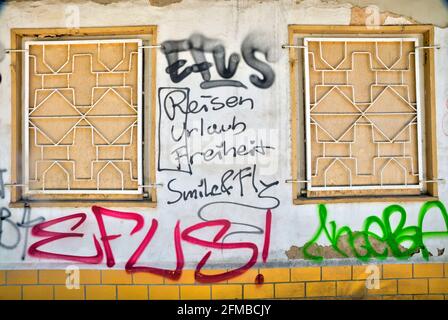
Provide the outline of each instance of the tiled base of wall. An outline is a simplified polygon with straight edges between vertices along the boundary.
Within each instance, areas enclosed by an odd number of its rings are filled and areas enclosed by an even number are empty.
[[[80,289],[66,289],[66,270],[36,270],[0,271],[0,299],[25,300],[33,299],[66,300],[70,299],[83,300],[167,299],[443,299],[448,300],[448,264],[439,263],[435,264],[398,264],[378,265],[380,273],[379,289],[366,289],[366,279],[371,274],[366,272],[366,266],[340,266],[266,269],[252,269],[240,276],[228,281],[210,284],[195,283],[193,270],[185,270],[178,281],[173,281],[149,274],[129,274],[124,271],[110,270],[80,270]],[[264,284],[256,284],[255,279],[258,274],[263,274]],[[218,273],[224,270],[211,270],[203,273]]]

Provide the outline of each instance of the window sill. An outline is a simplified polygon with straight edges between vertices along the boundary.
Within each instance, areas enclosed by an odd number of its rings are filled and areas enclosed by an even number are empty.
[[[64,201],[24,201],[10,202],[9,207],[12,208],[23,208],[26,204],[33,208],[58,207],[85,208],[90,207],[95,205],[100,206],[107,207],[120,208],[118,207],[157,208],[157,202],[151,201],[120,200],[112,201],[108,200],[104,201],[74,201],[70,200]]]
[[[428,195],[411,195],[407,196],[403,195],[397,195],[395,196],[352,196],[330,197],[316,197],[310,198],[300,197],[293,200],[294,205],[324,204],[341,203],[352,203],[375,202],[420,202],[435,201],[440,199],[434,196]]]

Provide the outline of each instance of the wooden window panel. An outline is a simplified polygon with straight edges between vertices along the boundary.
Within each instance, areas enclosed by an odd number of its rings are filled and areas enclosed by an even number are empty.
[[[349,148],[357,144],[343,143],[334,143],[334,139],[341,142],[350,140],[348,134],[340,140],[329,138],[330,143],[318,143],[310,144],[309,157],[314,160],[323,154],[333,156],[319,161],[333,161],[339,166],[338,170],[333,170],[329,185],[337,186],[326,190],[322,188],[308,188],[302,181],[307,180],[303,156],[307,150],[302,141],[306,140],[304,105],[306,101],[304,89],[306,81],[301,79],[300,68],[304,61],[304,54],[298,53],[296,49],[290,49],[292,121],[292,154],[293,200],[295,204],[326,202],[340,202],[392,200],[405,201],[427,200],[437,198],[437,183],[429,183],[420,190],[419,180],[433,180],[437,178],[436,145],[434,125],[430,125],[434,120],[435,101],[434,96],[433,50],[420,51],[423,64],[424,89],[426,93],[422,99],[424,107],[424,148],[421,164],[414,159],[417,155],[416,135],[414,142],[408,143],[406,152],[414,157],[413,166],[421,165],[426,177],[418,176],[416,169],[407,176],[397,174],[394,170],[388,181],[383,181],[383,185],[390,185],[384,188],[378,178],[363,176],[351,180],[352,185],[369,185],[373,188],[366,190],[340,187],[351,183],[344,172],[357,169],[340,160],[355,150]],[[422,45],[430,47],[433,43],[433,26],[414,26],[398,27],[392,26],[375,28],[343,26],[289,26],[289,43],[302,45],[301,39],[310,38],[308,49],[317,56],[315,63],[319,70],[332,70],[327,72],[311,70],[309,74],[309,86],[325,89],[322,83],[329,84],[327,91],[323,90],[309,99],[311,108],[314,112],[310,112],[310,127],[318,128],[310,138],[315,138],[319,135],[324,136],[330,133],[343,135],[347,131],[344,124],[349,127],[358,120],[359,127],[364,128],[375,126],[386,128],[391,134],[394,129],[391,125],[401,121],[406,125],[412,123],[416,119],[399,119],[398,115],[394,115],[396,121],[380,121],[380,115],[373,113],[365,115],[361,112],[376,111],[371,109],[362,110],[363,106],[352,102],[363,102],[367,93],[358,89],[355,98],[347,87],[337,85],[350,83],[350,74],[344,71],[347,67],[347,61],[342,58],[344,51],[351,48],[345,48],[339,43],[328,41],[330,55],[322,60],[320,56],[324,53],[313,38],[349,38],[353,37],[357,38],[410,37],[422,37]],[[376,80],[381,83],[403,84],[397,72],[375,72]],[[383,154],[394,155],[400,153],[398,144],[390,143],[380,143]],[[409,117],[413,116],[412,100],[416,99],[416,91],[411,89],[408,93],[410,105],[393,105],[397,112],[409,106]],[[317,186],[325,186],[325,177],[323,171],[314,171],[310,182]],[[365,70],[358,79],[358,83],[362,86],[368,80],[369,70]],[[331,88],[334,100],[329,103],[319,99],[329,92]],[[393,46],[384,59],[393,64],[394,54]],[[393,96],[405,96],[392,91],[387,93],[389,104],[393,104]],[[393,188],[394,184],[400,185],[400,178],[413,188]],[[407,43],[408,48],[403,47],[403,52],[413,53],[412,43]],[[364,47],[357,48],[363,51],[374,43],[363,42]],[[360,143],[360,149],[368,149],[372,144]],[[335,113],[340,112],[345,114],[332,114],[328,111],[337,104]],[[407,77],[408,87],[413,88],[412,77]],[[385,103],[379,103],[375,108],[380,111],[385,108],[378,106]],[[361,66],[368,62],[357,59]],[[418,134],[418,130],[413,129],[410,133]],[[397,70],[400,65],[402,61],[396,63]],[[316,166],[310,165],[312,170],[316,170]],[[342,119],[334,121],[334,116]],[[352,49],[357,49],[354,43]],[[323,73],[328,75],[323,79]]]
[[[22,49],[29,40],[30,70],[29,82],[28,113],[23,112],[24,101],[19,93],[24,91],[24,60],[16,53],[12,58],[12,109],[13,113],[12,126],[12,181],[26,186],[12,189],[11,206],[21,206],[26,203],[32,206],[73,206],[98,204],[116,206],[156,206],[156,189],[147,186],[155,184],[155,54],[144,54],[146,66],[151,71],[144,89],[146,99],[141,109],[145,118],[140,131],[145,142],[141,152],[144,156],[138,164],[137,119],[139,115],[138,102],[138,77],[147,71],[139,75],[137,65],[131,61],[141,41],[153,45],[157,43],[155,26],[137,27],[91,28],[71,29],[12,29],[12,48]],[[27,144],[24,134],[24,118],[28,118],[30,133]],[[58,44],[45,46],[41,38],[56,40]],[[90,43],[97,39],[100,44]],[[74,64],[76,58],[80,63]]]

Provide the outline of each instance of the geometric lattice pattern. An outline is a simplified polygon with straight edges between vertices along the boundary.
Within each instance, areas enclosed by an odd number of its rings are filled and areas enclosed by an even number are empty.
[[[421,162],[419,100],[417,85],[415,39],[318,39],[306,38],[305,42],[308,59],[305,59],[306,77],[307,149],[309,189],[318,190],[364,189],[377,188],[419,188]]]
[[[26,140],[26,172],[29,193],[138,193],[141,176],[141,135],[141,107],[139,47],[141,40],[100,40],[88,41],[28,42],[27,90],[26,129],[28,133]]]

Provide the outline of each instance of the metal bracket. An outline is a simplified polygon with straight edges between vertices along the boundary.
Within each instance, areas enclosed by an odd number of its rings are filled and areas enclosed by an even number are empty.
[[[307,46],[299,45],[293,45],[285,44],[281,46],[283,50],[284,49],[291,48],[303,49],[308,48]]]
[[[154,45],[140,46],[137,48],[146,49],[152,49],[159,48],[163,48],[163,46],[159,44],[160,45]]]
[[[444,179],[434,179],[432,180],[422,180],[419,182],[426,183],[444,183],[447,181]]]
[[[415,49],[439,49],[443,47],[440,45],[433,45],[431,46],[416,46]]]
[[[153,188],[162,187],[165,185],[162,183],[154,183],[152,184],[144,185],[140,185],[137,187],[146,188]]]
[[[288,179],[284,181],[286,182],[284,183],[308,183],[312,181],[308,180],[300,180]]]
[[[19,53],[28,52],[28,50],[24,49],[5,49],[4,52],[6,54],[15,53]]]
[[[10,183],[9,183],[5,183],[4,186],[7,187],[23,187],[28,185],[26,184]]]

